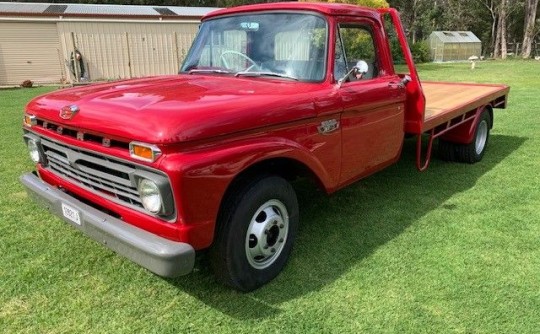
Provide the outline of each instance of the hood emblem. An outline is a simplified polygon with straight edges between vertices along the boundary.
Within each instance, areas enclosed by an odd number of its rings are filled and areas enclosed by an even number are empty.
[[[317,128],[319,133],[325,135],[330,133],[338,129],[339,129],[340,124],[338,123],[340,122],[335,119],[329,119],[331,120],[326,120],[321,122],[321,123]]]
[[[65,106],[60,109],[60,111],[59,116],[63,119],[68,120],[74,117],[75,114],[80,110],[78,106],[76,105],[68,105],[70,106]]]

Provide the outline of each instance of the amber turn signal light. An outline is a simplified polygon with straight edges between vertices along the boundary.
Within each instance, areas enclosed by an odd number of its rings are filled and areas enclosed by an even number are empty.
[[[134,158],[150,162],[154,162],[161,154],[161,152],[157,146],[138,142],[131,142],[129,145],[130,155]]]
[[[24,125],[29,127],[34,126],[37,124],[37,120],[36,116],[27,114],[24,115],[24,121],[23,119]]]

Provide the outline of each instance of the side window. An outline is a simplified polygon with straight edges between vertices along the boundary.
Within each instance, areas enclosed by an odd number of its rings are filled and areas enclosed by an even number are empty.
[[[336,80],[342,78],[355,66],[359,67],[360,71],[355,72],[348,76],[348,81],[365,80],[375,78],[378,74],[377,53],[375,47],[373,35],[369,27],[365,25],[355,24],[340,24],[337,30],[337,34],[335,52],[335,60],[334,75]]]

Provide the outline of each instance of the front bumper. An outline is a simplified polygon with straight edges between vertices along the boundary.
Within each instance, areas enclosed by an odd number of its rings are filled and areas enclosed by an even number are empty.
[[[28,173],[21,176],[20,180],[27,190],[30,197],[56,215],[80,230],[88,236],[145,268],[161,276],[168,277],[175,277],[187,274],[193,270],[195,258],[195,252],[192,246],[186,243],[171,241],[126,223],[121,220],[100,211],[45,183],[32,173]],[[79,211],[81,225],[76,224],[64,217],[62,209],[62,202]]]

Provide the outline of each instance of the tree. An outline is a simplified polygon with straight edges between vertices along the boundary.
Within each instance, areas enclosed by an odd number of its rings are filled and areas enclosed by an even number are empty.
[[[538,8],[538,0],[527,0],[525,6],[525,16],[523,37],[522,56],[525,59],[530,58],[531,54],[532,47],[532,43],[535,36],[535,31],[536,15]]]
[[[418,35],[419,30],[421,30],[421,26],[422,18],[418,14],[422,5],[426,1],[422,0],[408,0],[396,2],[393,6],[397,7],[401,14],[402,22],[408,34],[411,38],[413,44],[416,43],[416,39]]]
[[[484,6],[488,11],[490,15],[491,21],[491,27],[490,40],[489,44],[492,50],[496,49],[495,48],[495,41],[494,36],[496,35],[497,29],[498,16],[497,7],[497,3],[501,0],[475,0]]]
[[[507,57],[508,51],[507,49],[508,41],[516,40],[516,35],[508,36],[509,29],[520,23],[515,19],[519,16],[520,9],[523,9],[523,1],[519,0],[515,0],[511,1],[507,0],[500,0],[497,12],[498,19],[494,46],[493,55],[496,58],[500,57],[504,59]]]
[[[507,55],[506,44],[506,19],[507,11],[506,4],[507,0],[501,0],[498,11],[498,18],[496,34],[493,54],[494,58],[498,58],[500,56],[505,59]]]
[[[389,0],[389,4],[400,11],[403,24],[408,33],[412,43],[426,38],[435,30],[472,30],[476,33],[484,31],[485,22],[487,19],[477,3],[466,0]]]

